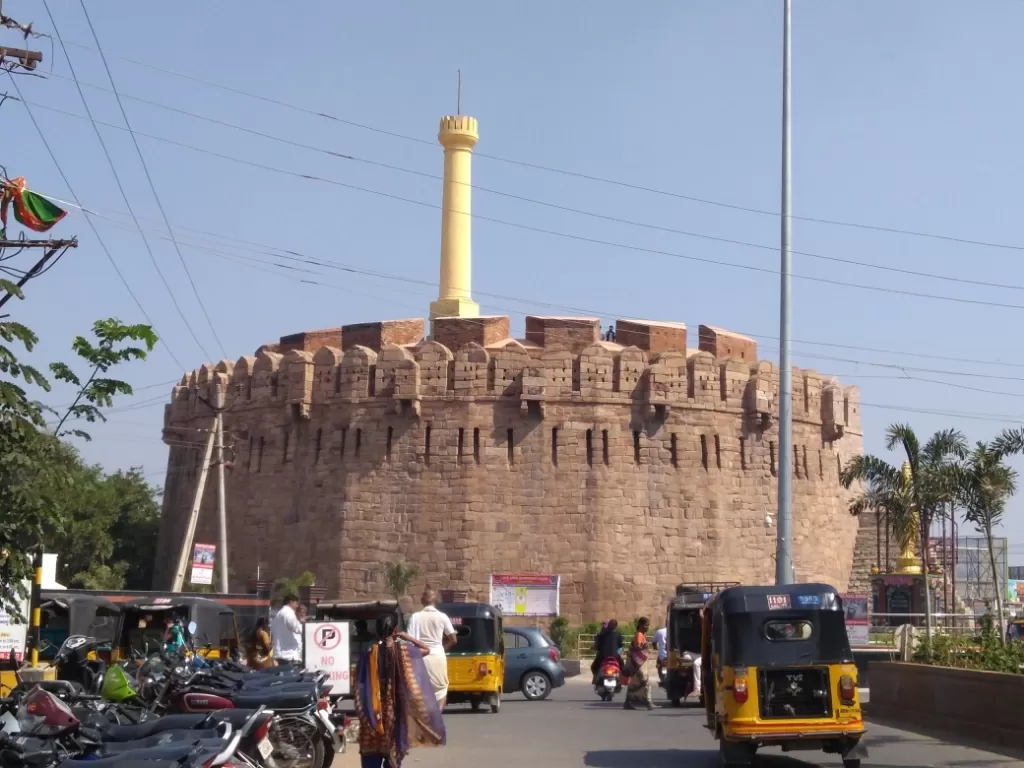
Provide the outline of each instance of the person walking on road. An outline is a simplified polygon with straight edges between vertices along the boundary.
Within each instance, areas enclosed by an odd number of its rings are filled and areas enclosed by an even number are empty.
[[[654,633],[654,640],[657,651],[657,668],[660,681],[666,661],[668,657],[667,636],[667,627],[661,627]]]
[[[627,651],[626,673],[630,678],[624,705],[625,709],[633,710],[639,707],[644,707],[650,710],[654,710],[650,682],[645,667],[648,660],[648,642],[646,634],[649,630],[650,623],[648,617],[642,617],[637,621],[636,632]]]
[[[302,638],[303,628],[296,614],[296,610],[299,605],[298,597],[288,593],[281,608],[275,616],[272,623],[273,654],[279,666],[301,665],[302,659],[303,642]]]
[[[425,645],[430,651],[424,660],[436,698],[442,711],[445,707],[449,683],[446,655],[446,651],[455,645],[457,637],[453,624],[448,616],[436,608],[437,597],[435,591],[427,586],[421,596],[422,609],[411,616],[408,627],[409,636]]]
[[[399,768],[410,748],[445,745],[446,732],[438,701],[431,693],[432,684],[424,661],[434,654],[425,644],[398,630],[395,615],[387,614],[376,621],[376,639],[360,656],[357,668],[355,686],[356,711],[359,722],[359,747],[361,768]]]

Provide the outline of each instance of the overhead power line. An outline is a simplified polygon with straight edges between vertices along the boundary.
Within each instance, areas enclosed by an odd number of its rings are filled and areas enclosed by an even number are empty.
[[[263,94],[259,94],[123,56],[110,55],[115,59],[218,89],[352,127],[399,139],[433,147],[436,142],[342,118],[323,111],[308,108]],[[780,212],[726,202],[628,182],[482,152],[474,151],[476,157],[593,182],[625,188],[737,211],[779,218]],[[826,225],[875,231],[990,248],[1024,251],[1023,245],[947,235],[906,228],[893,227],[829,218],[794,215],[790,219]],[[99,53],[96,48],[68,40],[66,44]]]
[[[438,286],[434,281],[370,270],[323,257],[315,258],[293,250],[285,249],[251,240],[231,237],[190,227],[179,226],[179,230],[187,230],[201,235],[225,239],[242,245],[223,245],[241,251],[311,266],[326,268],[356,275],[427,286],[433,289]],[[1024,368],[1024,363],[999,360],[989,360],[934,354],[903,350],[800,339],[795,339],[795,343],[806,345],[891,355],[962,363],[970,365],[980,365]],[[543,308],[562,310],[587,315],[624,317],[631,313],[612,312],[541,301],[480,290],[473,290],[476,295],[508,300]],[[243,260],[293,272],[301,272],[318,275],[322,273],[288,264],[229,253],[205,244],[191,242],[178,238],[184,246],[209,253],[234,261]],[[991,374],[930,369],[922,369],[929,372],[945,375],[968,375],[983,378],[1001,378]],[[885,366],[901,370],[907,365],[887,362],[856,360],[860,364]],[[91,209],[91,215],[123,228],[125,223]],[[777,341],[778,337],[749,331],[743,334],[760,339]],[[167,234],[161,230],[146,230],[159,237],[167,238]],[[63,205],[71,205],[67,202],[35,191]],[[331,285],[338,290],[356,292],[343,286]],[[1024,381],[1024,377],[1010,377],[1010,380]],[[280,274],[268,269],[262,269],[272,274]],[[800,353],[813,357],[809,351]],[[828,358],[844,361],[848,358]],[[371,297],[387,301],[383,297]]]
[[[84,0],[80,0],[80,4],[110,82],[112,90],[144,171],[145,176],[158,208],[170,235],[178,257],[213,336],[221,350],[222,354],[226,356],[226,349],[219,336],[196,286],[195,282],[178,245],[172,228],[150,172],[123,105],[105,55],[86,7]]]
[[[833,356],[801,350],[798,354],[807,357],[892,370],[901,375],[883,377],[945,386],[982,393],[1024,398],[1024,393],[1018,393],[984,389],[959,384],[912,376],[909,372],[1007,381],[1024,382],[1024,376],[1005,376],[972,371],[961,371],[920,367],[907,364]],[[232,254],[204,245],[182,240],[182,244],[244,266],[311,285],[356,293],[355,289],[300,276],[295,273],[323,276],[321,272],[237,254]],[[436,282],[364,269],[328,260],[268,253],[271,257],[297,261],[307,265],[333,269],[350,274],[436,288]],[[626,317],[624,313],[602,309],[574,307],[501,294],[475,291],[477,295],[488,296],[555,310],[566,310],[588,316],[611,317]],[[403,304],[394,301],[393,297],[375,296],[360,290],[361,295],[417,310],[422,307]],[[777,341],[777,337],[739,331],[742,335]],[[522,310],[493,306],[494,310],[518,313]],[[287,272],[282,274],[266,267],[275,267]],[[891,350],[874,350],[892,354],[899,354]],[[1016,367],[1024,367],[1023,363],[1009,363]],[[822,341],[809,343],[833,346]],[[859,374],[845,374],[856,379]],[[966,361],[974,364],[988,361]],[[167,237],[161,233],[154,233],[158,237]],[[483,322],[470,319],[466,322]]]
[[[522,223],[457,210],[460,215],[468,215],[476,219],[536,233],[614,248],[766,274],[777,275],[777,270],[766,267],[730,262],[567,233]],[[278,174],[326,184],[432,209],[442,209],[441,205],[413,199],[312,174],[308,174],[274,166],[195,146],[184,142],[135,130],[135,134],[200,153]],[[920,292],[807,275],[793,274],[794,279],[881,293],[995,308],[1024,310],[1024,305]],[[88,119],[69,111],[36,103],[32,104],[38,108],[79,119]],[[122,131],[128,130],[119,125],[93,120],[94,124]]]
[[[127,281],[117,264],[104,240],[100,235],[88,211],[79,204],[79,199],[66,175],[27,102],[22,98],[27,113],[45,148],[68,189],[69,194],[75,202],[76,206],[82,210],[88,224],[101,248],[121,282],[131,297],[141,313],[160,340],[163,347],[178,367],[184,370],[185,367],[166,340]],[[17,92],[21,95],[20,87],[13,75],[8,73]]]
[[[183,322],[197,345],[206,357],[210,357],[195,332],[181,308],[157,261],[150,245],[134,212],[108,149],[98,126],[98,122],[93,117],[81,87],[77,82],[77,77],[73,65],[48,5],[47,0],[43,0],[43,5],[49,18],[56,37],[68,64],[70,72],[75,80],[78,93],[86,113],[87,118],[93,127],[123,200],[136,225],[150,259],[171,299],[174,306]],[[124,130],[121,126],[115,126],[119,129]]]
[[[96,84],[81,82],[83,86],[113,94],[119,99],[125,99],[243,132],[290,146],[315,152],[339,159],[443,182],[443,176],[326,148],[276,135],[248,126],[222,120],[134,95],[124,93]],[[743,247],[777,252],[778,246],[752,242],[681,229],[609,215],[533,198],[479,185],[455,181],[478,191],[565,212],[619,224]],[[791,250],[791,254],[832,262],[893,273],[970,285],[1020,291],[1024,291],[1024,286],[914,270],[806,251]],[[69,81],[73,79],[52,73],[55,78]]]

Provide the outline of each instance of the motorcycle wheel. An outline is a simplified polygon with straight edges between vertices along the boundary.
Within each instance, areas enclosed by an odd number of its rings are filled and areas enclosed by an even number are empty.
[[[323,768],[326,754],[324,744],[316,727],[296,718],[284,718],[272,723],[268,737],[273,744],[274,750],[271,756],[272,768]]]

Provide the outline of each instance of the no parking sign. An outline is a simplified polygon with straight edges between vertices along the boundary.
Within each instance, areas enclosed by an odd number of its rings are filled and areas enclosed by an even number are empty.
[[[323,671],[329,674],[329,681],[332,686],[331,695],[347,695],[351,692],[349,637],[349,622],[306,622],[304,626],[304,651],[306,668]]]

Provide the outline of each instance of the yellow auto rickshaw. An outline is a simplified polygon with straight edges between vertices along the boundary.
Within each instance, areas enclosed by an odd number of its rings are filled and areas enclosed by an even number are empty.
[[[711,582],[699,584],[682,584],[677,586],[674,597],[668,603],[666,614],[666,631],[667,657],[664,663],[659,665],[659,683],[673,707],[677,707],[695,691],[693,658],[701,654],[702,623],[701,618],[705,603],[716,593],[727,587],[736,585],[736,582]]]
[[[448,703],[468,703],[475,712],[486,700],[492,713],[499,713],[505,673],[503,621],[501,609],[483,603],[449,603],[437,605],[437,609],[449,616],[456,631],[457,639],[455,645],[446,653],[449,679]]]
[[[865,731],[858,691],[857,670],[848,640],[841,598],[834,588],[823,583],[773,586],[733,586],[714,595],[705,606],[702,646],[702,678],[707,726],[718,740],[723,766],[750,765],[759,746],[780,746],[783,751],[818,750],[842,756],[844,768],[859,768],[867,753],[862,742]]]

